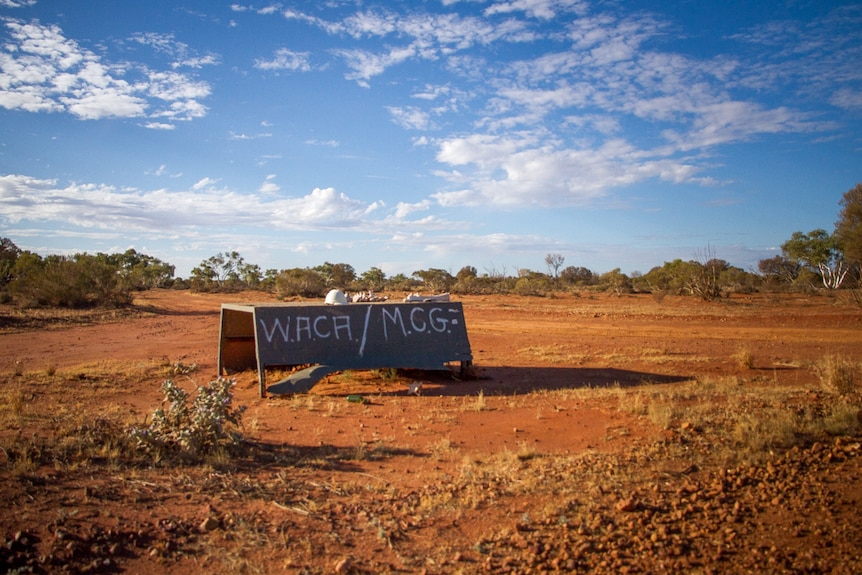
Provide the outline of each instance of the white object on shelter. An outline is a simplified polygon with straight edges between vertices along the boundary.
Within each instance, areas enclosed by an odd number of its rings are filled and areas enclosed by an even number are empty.
[[[344,293],[340,290],[336,289],[331,289],[327,294],[325,299],[325,303],[329,305],[344,305],[348,304],[347,298]]]

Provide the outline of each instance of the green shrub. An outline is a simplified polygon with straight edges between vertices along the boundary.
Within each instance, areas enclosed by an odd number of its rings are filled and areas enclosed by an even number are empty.
[[[283,270],[275,277],[275,287],[277,295],[282,299],[295,296],[316,298],[325,296],[327,290],[325,278],[318,272],[312,269],[304,268],[292,268],[294,269]]]
[[[126,305],[131,302],[131,290],[118,272],[116,267],[87,254],[79,254],[72,258],[53,256],[43,259],[33,254],[25,253],[20,256],[13,267],[14,278],[8,285],[8,293],[17,304],[26,307],[36,307],[41,306],[75,308],[98,306],[115,306]]]
[[[167,406],[156,409],[149,424],[144,426],[130,428],[130,435],[136,440],[139,448],[159,457],[173,455],[188,459],[198,459],[204,456],[217,454],[240,444],[243,440],[239,430],[244,407],[237,407],[232,404],[235,380],[220,378],[196,389],[198,394],[190,405],[188,394],[171,380],[166,380],[162,386]]]

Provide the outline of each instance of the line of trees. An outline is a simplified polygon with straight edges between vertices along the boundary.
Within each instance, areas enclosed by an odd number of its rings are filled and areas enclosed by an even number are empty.
[[[131,249],[123,253],[44,257],[18,248],[9,238],[0,238],[0,301],[12,301],[23,307],[43,306],[76,307],[129,304],[135,290],[169,287],[205,291],[261,290],[275,293],[280,297],[322,297],[332,287],[352,291],[420,291],[441,293],[543,295],[556,291],[610,291],[618,294],[640,292],[689,295],[712,301],[727,294],[763,290],[802,290],[862,287],[862,183],[845,193],[833,234],[819,228],[806,233],[797,230],[781,247],[781,254],[758,262],[757,271],[740,269],[719,258],[709,246],[689,261],[677,259],[642,273],[623,274],[619,268],[600,274],[579,266],[564,267],[565,256],[550,252],[544,259],[548,274],[523,268],[512,274],[493,268],[481,273],[473,266],[464,266],[454,275],[445,269],[433,268],[415,271],[410,277],[400,274],[390,277],[375,266],[360,274],[348,263],[325,263],[316,267],[261,270],[258,265],[248,263],[237,251],[214,254],[195,267],[187,280],[175,277],[175,266]]]

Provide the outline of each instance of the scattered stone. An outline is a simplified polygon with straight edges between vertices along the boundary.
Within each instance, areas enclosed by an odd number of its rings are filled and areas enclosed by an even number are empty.
[[[339,560],[335,565],[335,573],[340,575],[348,573],[351,569],[353,565],[353,561],[350,557],[346,557]]]
[[[633,495],[617,502],[615,507],[618,511],[625,512],[632,512],[638,510],[638,504],[636,499]]]

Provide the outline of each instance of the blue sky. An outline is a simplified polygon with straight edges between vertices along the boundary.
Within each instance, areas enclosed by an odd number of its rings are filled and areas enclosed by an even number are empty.
[[[602,273],[615,268],[644,272],[673,258],[697,259],[707,251],[747,270],[776,253],[795,230],[833,229],[842,194],[862,180],[862,4],[818,1],[759,2],[532,0],[221,2],[213,0],[89,1],[0,0],[0,235],[36,253],[119,252],[132,248],[174,264],[181,277],[209,256],[232,250],[266,270],[348,262],[360,273],[376,265],[389,275],[431,268],[514,274],[520,269],[546,271],[545,254],[562,254],[565,263]]]

